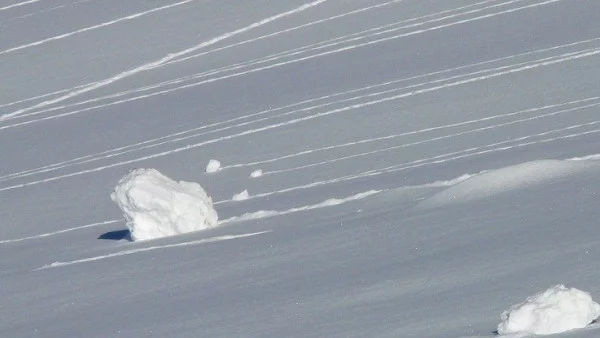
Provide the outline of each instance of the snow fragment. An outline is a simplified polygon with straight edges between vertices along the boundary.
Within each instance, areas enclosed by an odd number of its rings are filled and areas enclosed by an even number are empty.
[[[263,173],[262,169],[258,169],[254,171],[250,174],[251,179],[252,178],[257,178],[262,176],[263,174]]]
[[[212,200],[198,183],[181,181],[177,182],[172,180],[155,169],[141,169],[132,170],[120,180],[114,191],[111,195],[111,199],[115,202],[122,211],[127,222],[127,226],[130,231],[132,241],[148,240],[181,234],[213,227],[217,224],[218,216],[212,204]]]
[[[591,296],[586,292],[573,288],[568,288],[561,284],[550,288],[543,292],[527,298],[525,302],[515,305],[502,313],[498,330],[498,334],[508,334],[520,332],[542,335],[559,333],[574,329],[585,327],[600,316],[600,305],[592,300]]]
[[[233,201],[240,201],[245,200],[249,198],[249,195],[248,190],[245,190],[239,193],[234,195],[232,198]]]
[[[220,161],[213,159],[211,159],[208,163],[206,167],[206,172],[209,173],[214,173],[220,170],[221,169],[221,165]]]

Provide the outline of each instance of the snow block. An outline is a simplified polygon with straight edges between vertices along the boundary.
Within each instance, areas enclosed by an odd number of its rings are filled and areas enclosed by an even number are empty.
[[[217,224],[218,216],[212,204],[212,200],[198,183],[181,181],[176,182],[154,169],[134,169],[122,178],[111,195],[111,199],[115,202],[122,211],[127,222],[127,226],[131,234],[131,240],[136,241],[147,240],[176,235],[213,227]]]
[[[205,170],[206,173],[214,173],[220,170],[221,169],[221,165],[220,161],[213,159],[211,159],[208,163]]]
[[[542,335],[559,333],[574,329],[585,327],[600,316],[600,305],[592,300],[591,296],[586,292],[573,288],[568,288],[561,284],[550,288],[543,292],[527,298],[525,302],[513,306],[508,310],[503,312],[501,316],[501,322],[498,326],[498,334],[508,334],[520,332]]]

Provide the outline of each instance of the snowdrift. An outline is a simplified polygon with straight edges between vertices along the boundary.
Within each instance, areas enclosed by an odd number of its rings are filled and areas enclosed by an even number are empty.
[[[123,212],[133,241],[147,240],[176,235],[193,231],[201,230],[213,227],[217,224],[218,216],[212,204],[212,200],[198,183],[184,181],[176,182],[154,169],[134,169],[121,179],[111,196],[111,198]]]
[[[498,326],[498,334],[509,334],[521,332],[542,335],[559,333],[574,329],[585,327],[600,316],[600,305],[592,300],[591,296],[586,292],[573,288],[568,288],[561,284],[550,288],[543,292],[527,298],[525,302],[515,305],[501,314],[501,322]]]
[[[583,172],[593,166],[598,167],[596,163],[592,163],[584,161],[554,160],[538,160],[487,171],[462,179],[457,179],[456,183],[421,202],[417,207],[424,209],[435,208],[452,204],[470,202],[487,198],[506,192],[527,187],[534,186]]]

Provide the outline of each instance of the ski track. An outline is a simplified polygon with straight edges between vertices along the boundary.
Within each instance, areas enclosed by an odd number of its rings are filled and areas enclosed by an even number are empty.
[[[417,130],[379,137],[360,140],[351,142],[303,151],[275,158],[245,163],[234,164],[222,167],[225,169],[229,169],[256,165],[275,162],[282,160],[310,154],[317,152],[342,148],[362,144],[391,139],[434,131],[452,128],[504,118],[515,116],[547,109],[593,101],[600,99],[600,97],[592,97],[579,100],[533,108],[476,119]],[[91,155],[85,156],[51,165],[7,175],[0,177],[0,182],[53,171],[69,167],[75,165],[79,165],[120,155],[153,147],[167,143],[167,142],[160,142],[160,143],[119,152],[108,151],[99,154],[111,153],[105,156]],[[368,154],[435,141],[484,130],[491,129],[513,124],[556,115],[581,109],[597,106],[600,103],[593,103],[577,107],[539,115],[506,123],[498,124],[470,130],[462,133],[449,135],[426,140],[406,145],[396,146],[368,153]],[[179,140],[208,134],[208,132],[198,135],[194,135],[176,139]],[[355,155],[348,158],[366,155],[366,153]],[[137,146],[151,141],[146,141],[135,145]],[[128,147],[117,148],[120,150],[126,149]],[[215,130],[220,131],[229,128],[224,128]],[[241,125],[236,125],[233,127],[238,127]]]
[[[104,87],[113,83],[151,69],[177,58],[203,48],[205,48],[221,41],[246,32],[282,18],[293,15],[324,3],[329,0],[317,0],[284,12],[280,13],[251,24],[242,28],[226,33],[187,49],[174,53],[172,53],[156,61],[148,63],[120,73],[114,76],[101,81],[95,82],[88,86],[73,91],[54,99],[42,102],[30,107],[21,109],[14,112],[3,115],[0,120],[25,113],[32,110],[40,108],[69,99],[94,90]],[[189,2],[195,0],[186,0],[183,2]]]
[[[325,161],[317,162],[291,168],[269,171],[263,171],[263,175],[269,175],[283,173],[329,164],[360,157],[371,155],[397,149],[404,148],[457,137],[469,134],[476,133],[520,123],[527,122],[543,118],[555,116],[560,114],[567,113],[582,109],[599,106],[600,102],[583,106],[540,115],[508,122],[473,129],[457,133],[437,137],[410,143],[406,143],[400,145],[382,148],[376,150],[350,155],[336,158]],[[599,122],[591,122],[595,124]]]
[[[188,57],[176,59],[168,62],[154,68],[158,68],[172,64],[181,62],[189,59],[223,50],[261,40],[267,38],[325,22],[362,12],[389,5],[393,3],[404,1],[405,0],[393,0],[382,4],[366,7],[324,19],[315,21],[309,23],[284,30],[279,31],[248,40],[218,48]],[[158,88],[165,85],[171,84],[182,79],[190,79],[200,74],[195,74],[178,79],[166,81],[151,86],[147,86],[137,89],[123,92],[108,96],[102,97],[102,99],[119,97],[125,95],[154,88]],[[52,93],[46,94],[16,102],[0,105],[0,107],[9,106],[21,102],[29,101],[38,98],[49,96],[53,94],[66,92],[78,89],[84,86],[72,87],[74,88],[65,89]],[[421,18],[433,16],[475,6],[481,4],[491,2],[496,0],[487,0],[471,5],[427,15]],[[226,69],[230,69],[241,64],[251,63],[251,60],[243,63],[231,65],[200,73],[201,74],[207,74]],[[262,58],[260,59],[270,58],[276,55],[284,54],[291,51],[286,51]],[[293,51],[304,49],[313,45],[309,45],[292,50]],[[402,22],[414,21],[420,18],[413,18]],[[93,85],[90,83],[83,86]],[[8,118],[7,119],[16,117],[19,115]],[[338,40],[339,38],[331,40]],[[328,40],[324,42],[332,41]],[[323,43],[321,42],[315,45]],[[70,107],[76,105],[70,105]]]
[[[523,147],[548,143],[561,140],[585,136],[600,132],[600,128],[592,130],[533,141],[526,142],[500,147],[492,148],[495,146],[529,138],[545,135],[560,131],[555,130],[511,140],[471,148],[405,163],[384,168],[365,171],[358,174],[348,175],[326,180],[313,182],[308,184],[295,186],[279,190],[256,194],[249,197],[248,200],[267,197],[274,195],[332,184],[370,177],[412,169],[430,165],[435,165],[470,157],[475,156],[510,150]],[[230,200],[223,200],[213,204],[218,205],[233,202]],[[576,125],[564,129],[573,129],[584,125]],[[598,124],[600,121],[596,121],[589,124]],[[476,151],[474,150],[489,148],[485,150]],[[462,154],[455,156],[451,155]]]
[[[3,11],[29,4],[41,1],[43,0],[27,0],[29,1],[24,1],[10,5],[6,6],[0,8],[0,11]]]
[[[101,260],[145,252],[188,246],[219,242],[228,240],[246,238],[266,234],[272,232],[272,230],[258,232],[241,234],[237,235],[226,235],[179,243],[153,246],[135,249],[125,250],[105,255],[96,256],[87,258],[63,262],[55,262],[43,266],[33,271],[38,271],[52,268],[56,268],[71,265],[91,262]]]
[[[305,104],[319,101],[350,94],[408,81],[474,67],[495,62],[507,60],[518,57],[528,55],[574,46],[593,41],[599,40],[600,38],[596,38],[567,44],[514,55],[453,68],[391,81],[338,93],[328,95],[313,99],[307,100],[281,107],[270,109],[215,123],[194,128],[157,138],[137,143],[130,145],[112,149],[96,154],[83,156],[78,158],[17,173],[8,175],[0,178],[1,181],[8,177],[19,176],[32,172],[36,173],[49,171],[52,167],[64,168],[67,164],[75,162],[80,165],[79,161],[96,157],[101,155],[114,153],[129,149],[137,150],[136,147],[174,137],[201,130],[266,114]],[[310,108],[318,108],[342,102],[342,100],[317,105]],[[298,110],[273,116],[271,117],[275,118],[294,113],[303,111],[305,110]],[[194,134],[189,137],[196,137],[206,134]],[[364,97],[364,95],[351,98],[356,99]],[[251,121],[254,123],[265,119],[260,119]],[[153,146],[165,144],[167,142],[162,142]],[[239,124],[232,127],[237,127],[242,126]],[[102,159],[107,157],[101,157],[97,159]],[[414,86],[424,85],[423,83]],[[118,154],[123,154],[127,152],[122,152]],[[147,146],[142,149],[147,149]]]
[[[399,1],[391,1],[386,3],[374,6],[367,7],[328,18],[297,26],[258,37],[204,52],[177,59],[164,64],[161,67],[185,61],[224,50],[255,42],[293,31],[354,14],[381,7]],[[327,43],[343,39],[352,36],[359,35],[364,33],[373,31],[399,24],[406,23],[440,15],[472,7],[482,4],[494,1],[496,0],[487,0],[475,4],[442,11],[435,13],[413,18],[355,33],[327,40],[313,44],[270,55],[265,57],[216,69],[219,70],[253,62],[254,61],[269,59],[276,56],[287,55],[293,52],[304,50]]]
[[[121,218],[116,220],[111,220],[100,222],[85,225],[56,231],[42,234],[13,239],[0,240],[0,244],[12,243],[35,239],[43,238],[74,231],[94,227],[109,224],[111,224],[124,221]]]
[[[6,54],[40,45],[70,37],[76,35],[88,32],[93,30],[102,28],[126,21],[132,20],[160,11],[186,4],[198,0],[186,0],[159,7],[129,15],[124,17],[87,27],[76,30],[71,32],[58,35],[52,37],[7,49],[0,52],[0,56]],[[10,114],[6,117],[10,117]]]
[[[178,86],[174,88],[166,89],[151,93],[92,107],[56,115],[45,118],[14,124],[0,129],[19,126],[54,118],[64,117],[91,110],[147,98],[218,81],[287,65],[358,48],[403,37],[415,35],[470,22],[529,8],[535,7],[563,0],[551,0],[544,2],[515,8],[446,24],[427,28],[353,45],[281,62],[218,77]],[[126,91],[73,104],[60,106],[33,112],[27,114],[22,110],[6,115],[5,119],[17,116],[24,117],[31,116],[109,99],[121,97],[132,93],[141,92],[200,78],[211,75],[217,75],[222,72],[234,70],[266,62],[266,61],[252,61],[247,65],[233,66],[221,71],[217,70],[204,72],[192,77],[188,76],[135,90]],[[409,27],[418,26],[429,23],[465,15],[465,12],[440,18],[373,34],[363,38],[379,35],[391,31],[400,30]],[[507,3],[499,4],[467,12],[467,14],[524,0],[512,0]],[[274,61],[285,57],[303,53],[301,51],[278,57],[268,57],[267,61]],[[322,49],[324,47],[316,47],[307,51]],[[332,44],[334,46],[347,41]],[[361,37],[350,40],[364,39]],[[162,63],[155,66],[162,66]]]
[[[114,167],[120,166],[184,151],[223,141],[253,134],[260,132],[294,124],[333,114],[341,113],[382,103],[422,94],[466,84],[485,80],[505,75],[555,64],[600,54],[600,48],[581,52],[569,53],[553,57],[540,60],[541,62],[528,63],[519,67],[506,69],[507,66],[501,67],[503,70],[485,74],[435,86],[410,91],[374,100],[362,102],[340,108],[314,114],[289,120],[284,122],[276,123],[258,128],[246,130],[241,132],[224,136],[177,148],[129,160],[113,163],[108,165],[49,178],[17,185],[1,188],[0,191],[4,191],[36,184],[53,181],[92,172],[95,172]]]
[[[93,1],[97,1],[95,0],[79,0],[81,1],[76,1],[72,3],[57,6],[53,7],[40,11],[27,14],[15,17],[5,21],[13,21],[31,17],[44,13],[46,13],[58,10],[64,8],[76,5]],[[8,26],[10,25],[5,25]]]

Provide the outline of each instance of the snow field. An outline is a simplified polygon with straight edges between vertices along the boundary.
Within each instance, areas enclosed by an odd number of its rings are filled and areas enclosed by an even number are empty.
[[[185,181],[176,182],[154,169],[134,169],[120,180],[111,197],[124,214],[130,234],[131,240],[135,241],[148,240],[181,234],[213,227],[217,224],[218,217],[210,198],[199,184]]]

